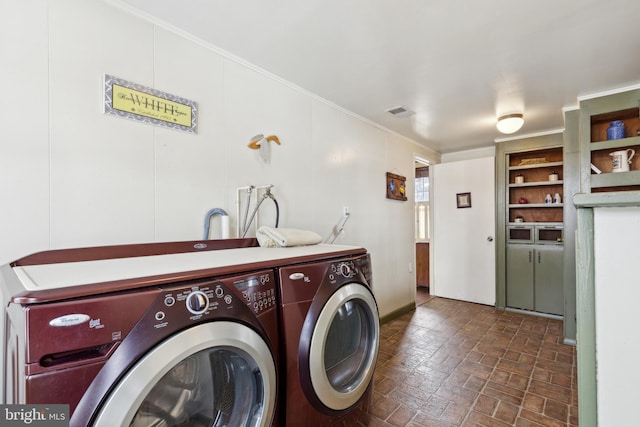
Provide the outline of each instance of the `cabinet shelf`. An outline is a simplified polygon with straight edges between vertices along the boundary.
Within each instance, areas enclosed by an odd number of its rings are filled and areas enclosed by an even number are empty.
[[[608,150],[627,147],[636,145],[640,145],[640,136],[634,136],[636,137],[631,137],[614,140],[595,142],[590,143],[590,151]]]
[[[557,180],[555,181],[540,181],[536,182],[514,183],[510,183],[508,186],[511,188],[526,187],[549,186],[557,185],[561,185],[563,184],[563,180]]]
[[[511,170],[520,170],[533,169],[549,167],[558,167],[563,165],[563,161],[558,161],[556,162],[549,162],[523,165],[511,166],[507,169]]]
[[[560,222],[508,222],[506,223],[508,226],[521,227],[544,226],[562,226],[564,222],[558,221]]]
[[[510,204],[507,206],[511,209],[515,208],[519,209],[538,208],[561,208],[563,207],[563,203],[553,203],[549,204],[545,203],[527,203],[525,204]]]
[[[613,173],[591,174],[591,187],[595,188],[638,185],[640,182],[640,171],[637,170],[633,171]]]
[[[640,129],[640,121],[638,103],[638,99],[632,95],[629,100],[627,95],[623,94],[609,96],[610,104],[607,105],[611,110],[599,113],[592,110],[591,112],[596,114],[590,114],[590,140],[592,143],[597,142],[607,142],[607,131],[612,121],[622,121],[625,126],[625,139],[629,139],[635,137]],[[630,108],[623,108],[629,101],[636,105]],[[617,103],[622,109],[618,109],[612,111]],[[599,100],[591,100],[596,104],[600,104]],[[599,107],[606,108],[607,102]],[[619,98],[618,103],[614,99]],[[595,110],[601,110],[596,107]]]
[[[562,221],[563,213],[563,203],[552,204],[544,203],[546,195],[552,196],[557,192],[562,198],[564,184],[563,157],[562,146],[550,146],[545,148],[529,150],[507,154],[505,195],[507,209],[506,222],[513,222],[517,218],[521,218],[528,222],[538,223]],[[551,181],[547,180],[551,174],[556,174],[558,179]],[[517,202],[522,199],[526,199],[528,203],[521,204]],[[514,182],[520,177],[524,179],[523,183]]]
[[[580,123],[579,136],[581,148],[581,191],[585,193],[592,192],[633,191],[640,188],[640,110],[639,106],[640,90],[637,89],[590,99],[580,103]],[[635,156],[631,159],[628,172],[613,173],[613,159],[610,155],[613,151],[635,149]],[[612,121],[622,121],[625,129],[624,138],[612,140],[608,140],[608,130]],[[594,174],[590,172],[593,165],[600,170],[602,174]]]

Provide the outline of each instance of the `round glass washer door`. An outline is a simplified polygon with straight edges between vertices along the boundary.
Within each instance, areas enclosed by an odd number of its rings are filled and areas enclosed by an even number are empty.
[[[322,310],[314,328],[309,353],[309,367],[312,386],[319,400],[330,409],[340,411],[351,407],[364,395],[372,379],[379,348],[379,318],[376,302],[369,289],[359,283],[350,283],[338,289],[329,299]]]
[[[238,323],[219,321],[195,326],[167,339],[142,358],[119,382],[102,407],[93,425],[102,427],[123,426],[141,427],[202,426],[212,427],[225,426],[259,427],[270,426],[275,409],[276,389],[276,370],[272,355],[266,343],[255,331]]]

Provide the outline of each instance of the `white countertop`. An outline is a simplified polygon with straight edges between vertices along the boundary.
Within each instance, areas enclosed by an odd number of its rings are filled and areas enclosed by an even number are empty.
[[[23,266],[14,267],[13,270],[27,291],[54,289],[97,283],[131,279],[176,273],[272,261],[276,264],[285,259],[316,255],[320,257],[347,250],[359,249],[358,247],[338,245],[320,244],[316,245],[278,248],[254,247],[158,255],[137,257]]]

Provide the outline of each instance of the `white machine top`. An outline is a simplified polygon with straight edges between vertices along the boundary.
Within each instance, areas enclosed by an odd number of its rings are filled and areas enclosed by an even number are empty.
[[[316,256],[320,259],[331,257],[341,252],[357,250],[363,248],[340,245],[320,244],[316,245],[278,248],[250,247],[197,252],[177,253],[158,255],[73,262],[19,266],[14,266],[13,270],[26,291],[38,291],[56,289],[91,284],[133,279],[168,274],[269,262],[279,265],[286,265],[286,260],[302,257]]]

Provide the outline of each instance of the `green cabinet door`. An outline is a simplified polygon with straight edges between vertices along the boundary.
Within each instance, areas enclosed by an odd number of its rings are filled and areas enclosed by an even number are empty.
[[[534,282],[535,296],[535,310],[539,312],[559,315],[563,315],[564,311],[564,295],[563,290],[564,268],[563,246],[536,246],[535,251],[535,278]]]
[[[507,246],[506,255],[506,303],[507,307],[529,310],[534,310],[534,262],[533,264],[534,249],[533,245],[524,245],[512,244]]]

